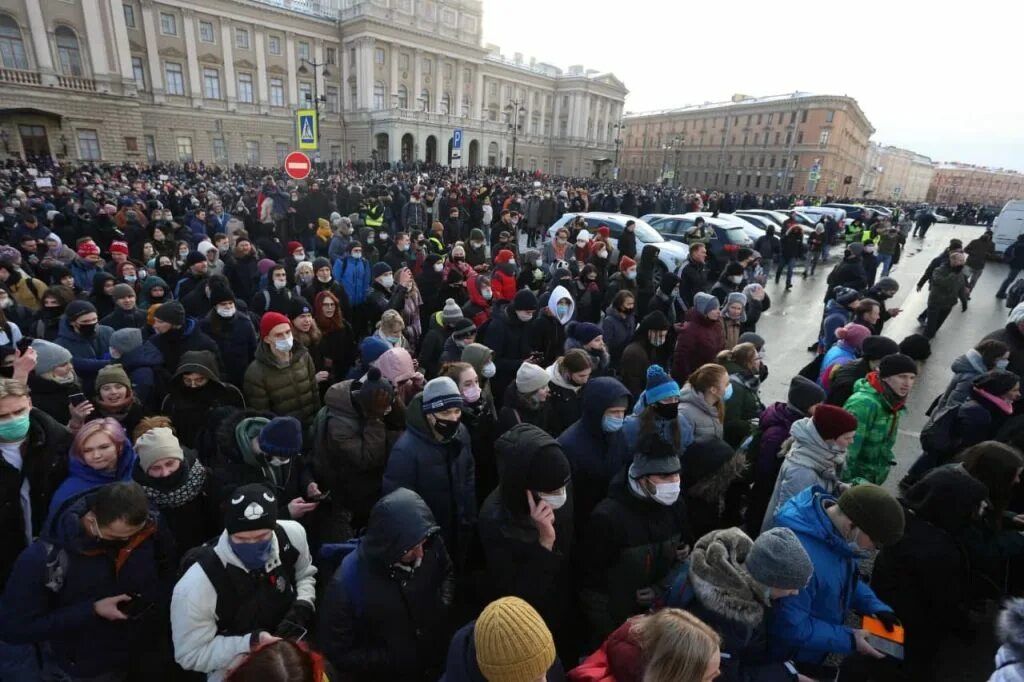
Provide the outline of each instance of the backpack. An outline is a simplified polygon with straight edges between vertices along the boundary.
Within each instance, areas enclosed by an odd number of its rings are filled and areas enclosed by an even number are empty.
[[[1006,297],[1005,301],[1006,307],[1011,309],[1017,306],[1024,298],[1024,279],[1017,279],[1006,293]]]
[[[960,439],[953,433],[959,409],[959,405],[952,406],[945,406],[933,413],[921,432],[920,440],[922,447],[925,452],[936,456],[942,463],[956,452]]]
[[[325,544],[322,546],[318,557],[320,570],[333,575],[337,570],[341,570],[342,585],[357,618],[361,618],[365,613],[365,605],[363,592],[359,577],[358,548],[362,539],[356,538],[344,543]]]

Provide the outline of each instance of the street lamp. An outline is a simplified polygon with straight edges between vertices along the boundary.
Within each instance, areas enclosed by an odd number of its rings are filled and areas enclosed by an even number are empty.
[[[619,152],[623,142],[620,136],[620,132],[626,127],[620,122],[613,125],[615,139],[613,140],[615,148],[614,168],[613,171],[616,180],[618,179],[619,157]]]
[[[318,89],[318,82],[316,76],[317,69],[323,68],[322,74],[326,79],[331,75],[327,66],[327,62],[318,62],[302,57],[300,65],[296,72],[300,75],[307,76],[311,73],[307,66],[312,67],[313,76],[313,92],[312,101],[316,114],[317,157],[319,157],[320,141],[320,113],[319,109],[322,101],[326,101],[326,97],[319,94]],[[309,101],[309,95],[307,94],[307,104]]]
[[[513,145],[512,150],[512,157],[509,165],[513,170],[515,169],[516,151],[517,138],[520,131],[520,125],[517,119],[521,116],[525,116],[527,112],[520,100],[511,100],[509,104],[505,107],[505,112],[508,116],[510,120],[508,127],[512,134]]]

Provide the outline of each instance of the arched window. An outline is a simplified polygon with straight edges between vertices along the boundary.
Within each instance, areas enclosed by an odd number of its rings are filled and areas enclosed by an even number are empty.
[[[441,113],[446,114],[450,113],[451,97],[449,93],[444,93],[441,103]]]
[[[385,107],[385,84],[381,81],[377,81],[374,83],[373,98],[373,110],[383,110]]]
[[[408,90],[405,85],[401,85],[398,89],[398,102],[397,106],[401,109],[409,109],[408,94]]]
[[[419,101],[422,111],[431,111],[430,100],[430,95],[429,90],[423,89],[420,94]]]
[[[71,28],[64,26],[58,26],[55,31],[56,42],[61,71],[68,76],[83,76],[83,70],[78,38]]]
[[[16,69],[29,69],[25,51],[20,28],[13,18],[7,15],[0,15],[0,61],[5,68]]]

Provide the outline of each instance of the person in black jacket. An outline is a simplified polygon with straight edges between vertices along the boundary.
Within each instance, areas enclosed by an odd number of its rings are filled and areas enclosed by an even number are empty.
[[[916,285],[917,291],[921,291],[925,285],[930,281],[935,270],[945,265],[949,262],[949,256],[951,252],[963,252],[963,245],[960,239],[954,238],[950,240],[949,246],[938,255],[931,260]],[[1006,289],[1001,289],[1004,293]],[[996,297],[999,298],[998,291]]]
[[[242,300],[249,301],[257,294],[259,278],[258,262],[259,258],[255,249],[247,234],[240,232],[235,234],[235,244],[232,258],[225,267],[225,274],[228,278],[232,289]]]
[[[549,415],[546,431],[557,439],[565,430],[579,419],[582,409],[582,390],[591,377],[592,368],[590,355],[584,349],[576,348],[568,351],[546,370],[549,377],[549,387],[550,393],[547,400]]]
[[[857,242],[847,246],[843,260],[828,274],[825,303],[832,299],[834,290],[839,287],[846,287],[860,292],[868,286],[867,277],[862,264],[861,258],[863,247],[862,243]]]
[[[793,270],[797,262],[803,260],[805,253],[805,248],[802,229],[797,225],[792,225],[782,238],[781,249],[781,256],[775,273],[775,283],[779,284],[783,269],[786,269],[786,291],[791,290]],[[806,267],[803,276],[807,277]]]
[[[551,405],[548,400],[551,392],[550,383],[550,375],[544,368],[530,362],[523,362],[517,371],[515,381],[506,388],[502,406],[498,412],[498,417],[496,433],[500,435],[508,431],[518,424],[529,423],[548,432],[551,415]]]
[[[216,358],[218,367],[222,366],[218,345],[208,336],[200,330],[197,321],[186,317],[184,309],[176,300],[160,306],[155,312],[153,328],[156,333],[145,342],[157,349],[163,358],[163,370],[167,376],[175,372],[184,353],[203,350],[212,352]]]
[[[402,311],[405,304],[405,297],[411,286],[411,272],[407,269],[400,271],[401,279],[396,283],[391,266],[384,262],[378,262],[373,267],[371,275],[372,281],[370,290],[366,301],[371,328],[375,327],[386,310]]]
[[[623,232],[618,238],[617,247],[620,255],[635,260],[637,256],[637,241],[635,233],[635,228],[636,224],[634,220],[627,220]],[[625,210],[626,204],[624,199],[622,212],[629,215],[630,211]]]
[[[546,433],[532,424],[518,424],[496,442],[496,452],[501,466],[499,487],[489,495],[480,512],[480,536],[487,562],[488,582],[495,594],[522,598],[538,611],[552,632],[561,660],[576,660],[578,628],[574,627],[572,576],[573,503],[570,479],[570,467],[559,445]]]
[[[881,360],[885,356],[898,353],[899,349],[897,342],[887,337],[881,336],[869,336],[861,343],[861,356],[852,362],[843,365],[834,371],[830,378],[826,402],[831,405],[842,407],[853,392],[853,388],[856,381],[866,377],[869,372],[877,370]]]
[[[183,354],[175,373],[168,383],[160,408],[160,413],[168,416],[176,427],[181,441],[185,447],[194,448],[200,439],[200,435],[207,426],[210,412],[217,407],[228,406],[241,409],[245,406],[243,396],[237,387],[221,380],[215,356],[210,351],[192,351]]]
[[[378,501],[371,510],[367,530],[354,552],[346,557],[330,581],[320,614],[320,635],[325,655],[332,664],[358,682],[385,680],[397,682],[423,682],[436,680],[440,674],[450,633],[447,616],[454,597],[455,582],[452,563],[431,511],[419,495],[405,488],[398,488]]]
[[[288,277],[286,269],[283,265],[278,264],[273,266],[267,274],[267,288],[256,292],[251,299],[249,306],[250,311],[258,318],[268,312],[275,312],[287,315],[289,311],[294,293],[288,285]]]
[[[238,309],[238,303],[232,291],[226,287],[216,286],[211,288],[209,300],[213,307],[199,322],[199,330],[213,340],[219,350],[219,357],[224,363],[223,374],[227,382],[239,387],[243,386],[245,372],[254,357],[258,342],[257,332],[250,317]]]
[[[503,399],[506,388],[512,383],[521,364],[530,357],[539,358],[532,348],[529,330],[539,306],[536,295],[531,290],[519,290],[510,305],[494,307],[490,321],[478,338],[479,342],[491,349],[494,353],[494,362],[496,366],[496,375],[491,379],[492,393],[499,404]]]
[[[996,294],[996,299],[1001,299],[1006,298],[1006,293],[1011,284],[1016,280],[1022,270],[1024,270],[1024,234],[1020,234],[1014,243],[1007,248],[1004,254],[1004,260],[1009,266],[1009,271],[1006,277],[1001,284]]]
[[[694,298],[697,293],[709,291],[710,285],[708,280],[709,270],[706,263],[707,255],[707,247],[702,241],[690,245],[690,249],[687,261],[677,272],[679,278],[680,298],[687,307],[692,307]]]
[[[326,258],[320,257],[313,260],[314,278],[311,284],[302,291],[302,297],[311,302],[315,302],[318,294],[323,291],[330,291],[337,300],[341,308],[343,319],[352,320],[352,306],[347,293],[342,285],[334,280],[331,268],[331,262]]]
[[[135,306],[137,300],[135,291],[129,284],[116,284],[113,289],[112,295],[115,305],[115,309],[100,320],[100,324],[111,327],[115,331],[127,328],[143,329],[146,323],[146,313]]]

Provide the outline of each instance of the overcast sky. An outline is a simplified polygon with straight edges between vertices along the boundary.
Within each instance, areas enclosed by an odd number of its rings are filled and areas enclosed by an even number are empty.
[[[976,0],[956,7],[894,0],[836,3],[813,0],[738,0],[728,3],[685,3],[657,0],[597,3],[574,0],[484,0],[484,40],[498,44],[508,58],[518,51],[564,69],[573,63],[613,73],[627,85],[626,111],[639,111],[726,100],[736,93],[758,96],[800,91],[854,96],[876,130],[871,140],[911,149],[939,161],[958,161],[1024,171],[1024,90],[1020,78],[1024,49],[1020,33],[1024,11],[1019,3],[1003,0]]]

